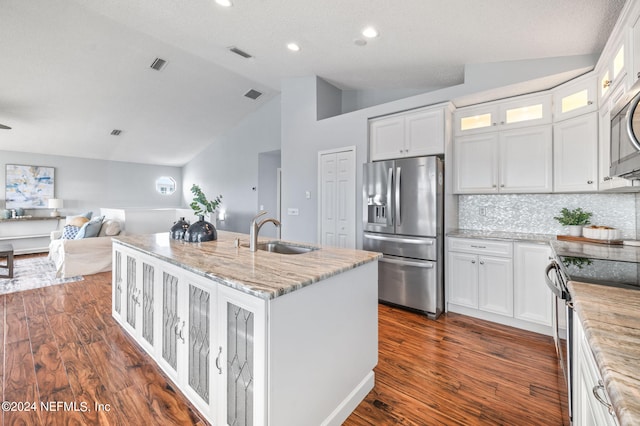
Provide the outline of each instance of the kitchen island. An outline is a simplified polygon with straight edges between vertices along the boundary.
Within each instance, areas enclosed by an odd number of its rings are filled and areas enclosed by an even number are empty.
[[[170,239],[168,233],[117,237],[113,239],[113,316],[154,360],[212,424],[289,425],[312,424],[340,424],[374,386],[373,368],[377,363],[377,269],[378,253],[326,247],[300,254],[285,254],[248,250],[248,235],[219,231],[217,242],[190,243]]]

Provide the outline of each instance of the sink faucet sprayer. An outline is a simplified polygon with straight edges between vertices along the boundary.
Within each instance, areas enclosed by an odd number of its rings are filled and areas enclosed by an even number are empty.
[[[281,222],[274,218],[266,218],[259,222],[256,221],[260,216],[264,215],[268,212],[262,209],[252,220],[250,226],[250,251],[254,252],[257,251],[257,246],[259,230],[265,223],[269,222],[273,223],[277,227],[281,226]]]

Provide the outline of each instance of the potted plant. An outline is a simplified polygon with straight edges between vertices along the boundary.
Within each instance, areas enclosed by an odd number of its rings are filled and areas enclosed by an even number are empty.
[[[566,208],[562,208],[560,216],[553,217],[560,223],[565,226],[569,226],[569,235],[574,236],[581,236],[583,226],[589,224],[592,213],[584,211],[580,208],[578,208],[571,210],[565,207]]]
[[[184,234],[184,239],[189,242],[199,242],[217,240],[217,233],[213,224],[209,222],[205,221],[205,215],[213,215],[221,203],[222,195],[219,195],[212,200],[208,200],[206,196],[198,185],[192,184],[191,191],[194,196],[193,201],[189,204],[195,215],[199,216],[199,220],[190,225]]]

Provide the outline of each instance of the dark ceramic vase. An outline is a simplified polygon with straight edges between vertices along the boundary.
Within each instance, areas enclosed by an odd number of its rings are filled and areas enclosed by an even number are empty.
[[[186,221],[184,217],[181,217],[180,220],[174,223],[170,230],[170,235],[172,239],[181,240],[183,239],[190,225],[188,221]]]
[[[212,223],[208,222],[204,220],[204,216],[200,215],[198,221],[191,224],[187,230],[184,235],[184,240],[188,242],[202,242],[216,240],[217,238],[217,233],[215,228]]]

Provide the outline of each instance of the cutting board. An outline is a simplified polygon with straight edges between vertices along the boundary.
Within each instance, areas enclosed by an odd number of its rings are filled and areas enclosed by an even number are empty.
[[[580,236],[557,235],[557,240],[577,242],[588,243],[604,244],[609,245],[623,245],[623,240],[608,240],[588,238]]]

